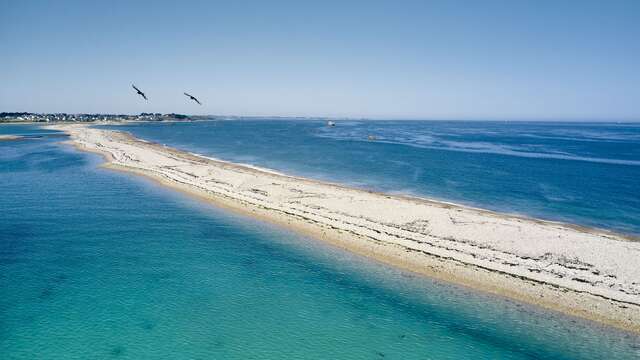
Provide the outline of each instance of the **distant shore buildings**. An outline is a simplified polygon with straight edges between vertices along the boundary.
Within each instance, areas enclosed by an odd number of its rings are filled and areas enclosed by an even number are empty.
[[[154,113],[142,113],[138,115],[114,114],[78,114],[56,113],[39,113],[17,112],[0,112],[0,123],[3,122],[84,122],[107,121],[163,121],[192,120],[190,116],[172,113],[168,114]]]
[[[0,112],[0,123],[43,122],[43,123],[56,122],[86,122],[109,121],[187,121],[210,120],[305,120],[326,121],[327,126],[336,126],[336,121],[343,120],[367,120],[363,118],[333,118],[329,120],[325,117],[282,116],[251,116],[229,115],[188,115],[173,113],[164,114],[158,113],[141,113],[136,115],[126,114],[87,114],[47,113],[14,112]]]

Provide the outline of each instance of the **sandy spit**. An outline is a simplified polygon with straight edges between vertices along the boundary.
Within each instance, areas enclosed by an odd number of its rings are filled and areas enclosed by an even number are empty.
[[[22,136],[12,135],[0,135],[0,141],[6,141],[17,140],[22,139]]]
[[[92,128],[80,124],[51,125],[50,128],[67,132],[73,145],[80,149],[105,155],[107,167],[137,173],[179,190],[210,201],[220,206],[290,228],[343,248],[413,272],[473,288],[640,333],[640,243],[638,239],[573,225],[530,219],[430,200],[364,191],[329,183],[294,177],[203,157],[138,139],[123,132]]]

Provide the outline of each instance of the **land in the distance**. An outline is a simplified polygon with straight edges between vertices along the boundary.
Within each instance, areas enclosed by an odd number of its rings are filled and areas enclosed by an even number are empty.
[[[422,274],[468,286],[634,331],[640,332],[640,270],[637,260],[640,255],[640,243],[637,239],[602,231],[565,224],[531,219],[425,199],[384,194],[301,178],[202,157],[139,139],[119,131],[93,128],[80,124],[61,124],[52,127],[69,133],[73,144],[82,149],[103,154],[109,167],[141,174],[164,184],[231,209],[289,227],[357,253]]]
[[[262,119],[267,118],[271,119],[312,120],[323,120],[327,117],[305,117],[257,116],[241,116],[219,115],[190,115],[171,113],[166,114],[158,113],[122,114],[92,114],[80,113],[76,114],[66,113],[42,113],[20,112],[0,112],[0,123],[24,123],[41,122],[45,123],[92,122],[139,122],[172,121],[222,120],[255,119]]]
[[[191,120],[199,117],[172,113],[168,114],[154,113],[142,113],[138,115],[118,114],[92,114],[44,113],[16,112],[0,112],[0,123],[40,122],[86,122],[109,121],[170,121]]]

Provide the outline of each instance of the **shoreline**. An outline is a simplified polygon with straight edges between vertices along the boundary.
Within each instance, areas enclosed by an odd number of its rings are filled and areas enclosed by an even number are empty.
[[[71,143],[81,150],[102,154],[106,160],[105,167],[139,174],[175,189],[211,202],[220,207],[280,225],[347,250],[412,272],[607,324],[640,334],[640,269],[633,269],[640,252],[640,244],[632,237],[575,225],[532,219],[426,199],[354,189],[335,184],[290,176],[200,156],[149,142],[118,131],[89,128],[85,125],[65,124],[50,127],[70,134]]]

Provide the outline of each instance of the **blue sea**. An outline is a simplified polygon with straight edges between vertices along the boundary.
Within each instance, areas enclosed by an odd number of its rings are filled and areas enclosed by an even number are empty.
[[[59,143],[63,139],[31,125],[2,125],[0,134],[33,134],[32,139],[0,142],[0,359],[560,359],[632,359],[640,357],[640,340],[638,336],[520,303],[420,277],[382,265],[254,219],[231,214],[137,176],[100,168],[101,158]],[[455,179],[469,185],[445,185],[442,190],[420,190],[429,188],[423,180],[411,182],[415,165],[432,159],[442,172],[446,163],[472,169],[479,176],[478,164],[457,164],[454,158],[501,156],[508,175],[510,155],[442,149],[431,145],[405,145],[399,140],[381,139],[394,124],[342,123],[328,130],[321,123],[283,122],[228,122],[149,124],[119,127],[151,139],[223,158],[378,189],[432,195],[455,200],[453,189],[480,189],[483,177]],[[629,140],[626,163],[611,163],[626,156],[609,156],[607,162],[536,157],[517,157],[523,161],[569,161],[583,167],[582,183],[590,187],[586,167],[609,166],[610,177],[638,174],[630,153],[638,150]],[[634,230],[634,199],[632,195],[623,205],[628,214],[616,223]],[[397,164],[396,175],[382,164],[391,164],[392,159],[376,158],[387,151],[408,164]],[[591,197],[606,205],[607,196],[625,198],[617,187]],[[379,143],[358,140],[357,130],[365,134],[379,128]],[[496,190],[493,199],[509,198]],[[621,188],[633,186],[623,178]],[[627,137],[638,131],[631,126]],[[344,167],[351,158],[356,164]],[[421,174],[437,171],[425,168]],[[480,204],[484,198],[470,198]],[[418,174],[416,179],[431,178]],[[496,200],[495,207],[505,206]]]
[[[434,198],[498,211],[607,229],[640,236],[640,123],[559,123],[525,122],[435,121],[337,121],[335,127],[327,127],[324,121],[281,121],[265,119],[256,120],[145,124],[113,127],[143,138],[220,159],[255,165],[297,175],[341,183],[373,190]]]

